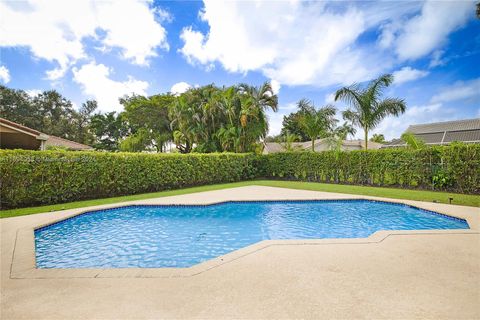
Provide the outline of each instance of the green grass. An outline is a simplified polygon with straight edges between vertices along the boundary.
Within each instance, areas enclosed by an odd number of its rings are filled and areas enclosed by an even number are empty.
[[[98,205],[118,203],[121,202],[179,195],[205,191],[210,191],[242,186],[257,185],[307,190],[374,196],[401,199],[424,201],[431,201],[435,200],[440,203],[448,203],[451,196],[453,199],[452,204],[470,206],[480,206],[480,195],[469,195],[445,192],[424,191],[404,189],[344,185],[291,181],[255,180],[232,183],[211,185],[150,193],[99,199],[79,201],[61,204],[16,209],[4,210],[0,211],[0,217],[2,218],[54,211],[71,209]]]
[[[285,181],[279,181],[263,180],[256,184],[267,186],[278,187],[307,190],[331,192],[373,196],[400,199],[423,201],[431,202],[435,200],[440,203],[449,203],[449,197],[453,198],[452,204],[459,205],[480,207],[480,195],[471,195],[448,192],[444,192],[417,190],[394,188],[371,187],[363,186],[332,184],[309,182]]]

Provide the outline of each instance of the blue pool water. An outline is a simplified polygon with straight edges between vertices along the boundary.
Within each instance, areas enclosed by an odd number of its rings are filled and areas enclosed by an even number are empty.
[[[207,206],[136,206],[86,213],[37,230],[35,234],[37,268],[116,268],[137,267],[146,268],[169,267],[188,267],[260,241],[268,239],[302,239],[366,237],[379,230],[462,229],[468,228],[468,224],[463,220],[403,205],[363,200],[336,201],[231,202]]]

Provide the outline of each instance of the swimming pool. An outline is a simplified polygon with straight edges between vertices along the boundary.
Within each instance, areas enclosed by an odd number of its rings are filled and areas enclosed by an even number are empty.
[[[148,268],[171,267],[188,267],[263,240],[280,239],[360,238],[367,237],[378,230],[469,229],[465,220],[401,204],[364,200],[310,200],[308,201],[278,201],[228,202],[211,205],[187,205],[132,206],[89,212],[35,230],[36,263],[38,268],[126,268],[131,267]]]

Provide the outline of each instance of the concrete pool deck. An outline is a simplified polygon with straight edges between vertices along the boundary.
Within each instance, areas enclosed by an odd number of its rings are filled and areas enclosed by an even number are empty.
[[[11,218],[0,219],[1,234],[1,319],[78,319],[201,318],[456,318],[480,319],[480,208],[413,201],[268,187],[250,186],[244,187],[62,211]],[[190,268],[180,269],[34,269],[33,228],[86,211],[132,204],[203,204],[234,200],[282,200],[286,199],[372,199],[403,203],[466,219],[471,227],[467,230],[381,231],[363,239],[345,239],[264,241]]]

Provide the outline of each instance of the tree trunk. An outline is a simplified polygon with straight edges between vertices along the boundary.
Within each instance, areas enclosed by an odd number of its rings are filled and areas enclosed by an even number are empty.
[[[363,179],[363,183],[367,183],[368,185],[369,181],[368,174],[367,175],[368,168],[367,170],[368,164],[368,160],[366,152],[364,155],[365,157],[365,166],[363,170],[364,170],[363,175],[364,175]],[[365,132],[365,151],[369,150],[368,149],[368,129],[365,128],[364,130]]]
[[[368,150],[368,130],[366,129],[364,129],[365,133],[365,150]]]
[[[314,146],[315,144],[315,139],[312,139],[312,152],[315,152]]]

